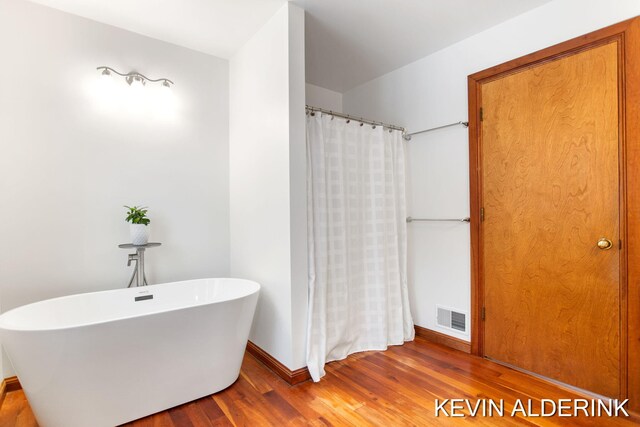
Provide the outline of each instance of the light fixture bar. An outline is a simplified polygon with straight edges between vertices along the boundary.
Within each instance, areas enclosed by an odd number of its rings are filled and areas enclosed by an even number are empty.
[[[110,67],[106,66],[100,66],[96,68],[98,71],[102,70],[102,75],[108,75],[112,72],[116,74],[125,78],[129,84],[135,81],[140,81],[143,85],[146,82],[154,83],[158,82],[162,82],[161,84],[166,87],[169,87],[175,83],[167,78],[152,79],[147,77],[140,73],[133,71],[125,74],[121,73],[114,69]]]

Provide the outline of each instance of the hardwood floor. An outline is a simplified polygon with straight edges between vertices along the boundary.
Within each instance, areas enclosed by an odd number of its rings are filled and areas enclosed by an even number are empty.
[[[639,418],[570,418],[510,417],[516,399],[533,399],[534,411],[539,411],[541,399],[580,398],[584,397],[541,380],[462,352],[430,343],[419,337],[414,342],[391,348],[385,352],[369,352],[352,355],[347,360],[327,364],[327,374],[320,383],[307,382],[291,387],[250,355],[245,356],[240,377],[236,383],[220,393],[129,423],[125,427],[184,427],[293,425],[298,426],[388,426],[411,425],[422,426],[464,424],[475,423],[488,426],[533,425],[631,426],[640,424]],[[460,418],[435,417],[435,399],[449,399],[453,398],[470,399],[473,405],[479,399],[505,399],[505,417],[470,417],[468,409],[463,411],[467,416]],[[22,390],[8,393],[0,410],[0,427],[33,427],[37,425]]]

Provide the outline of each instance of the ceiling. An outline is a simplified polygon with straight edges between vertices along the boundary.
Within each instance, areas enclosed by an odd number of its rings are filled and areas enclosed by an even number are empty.
[[[289,1],[306,9],[306,82],[343,93],[356,86],[400,67],[551,0],[293,0]],[[287,0],[33,0],[31,1],[141,34],[224,58],[230,58]]]
[[[287,0],[30,0],[30,1],[124,29],[150,37],[193,49],[219,57],[228,59],[268,21]]]
[[[307,82],[326,88],[343,92],[410,63],[463,39],[550,1],[544,0],[298,0],[292,1],[306,9],[306,73]]]

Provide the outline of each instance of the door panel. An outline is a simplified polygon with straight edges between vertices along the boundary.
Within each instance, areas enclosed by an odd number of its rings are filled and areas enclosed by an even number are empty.
[[[481,127],[481,178],[484,221],[481,225],[481,261],[483,270],[486,317],[484,324],[484,356],[605,396],[620,396],[620,354],[619,143],[618,42],[611,42],[482,84],[480,93],[483,116]],[[597,243],[602,237],[611,240],[614,246],[607,250],[599,249]]]

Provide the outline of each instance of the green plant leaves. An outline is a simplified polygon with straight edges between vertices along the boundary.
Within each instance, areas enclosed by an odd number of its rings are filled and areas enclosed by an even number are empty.
[[[135,206],[131,207],[126,205],[124,206],[127,210],[127,215],[124,221],[134,224],[142,224],[146,226],[150,223],[150,219],[146,217],[148,211],[148,207],[141,207]]]

